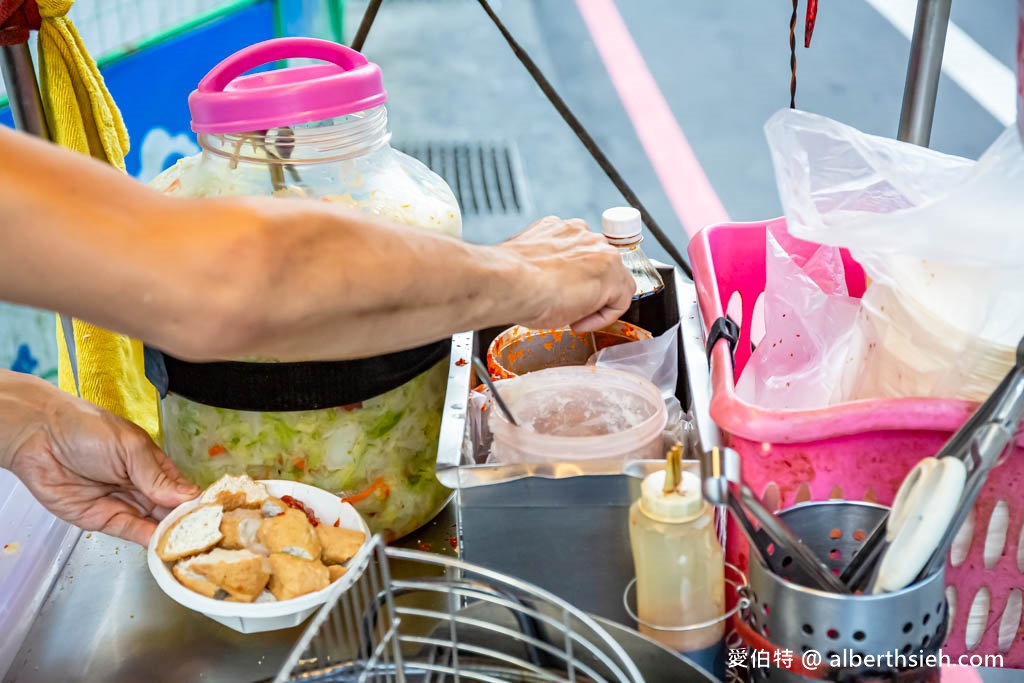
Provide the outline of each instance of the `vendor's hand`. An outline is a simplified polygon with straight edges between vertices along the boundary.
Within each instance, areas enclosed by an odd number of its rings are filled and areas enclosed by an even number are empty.
[[[590,231],[585,222],[578,219],[563,220],[556,217],[545,217],[501,246],[524,258],[539,271],[540,284],[537,314],[534,318],[516,322],[535,329],[558,328],[570,324],[576,332],[592,332],[610,325],[627,309],[635,292],[635,282],[623,264],[617,249],[609,244],[602,235]]]
[[[99,531],[143,545],[148,543],[157,523],[172,508],[198,495],[200,490],[185,480],[144,430],[127,421],[68,394],[34,377],[5,372],[0,374],[0,464],[14,472],[40,503],[55,515],[85,530]]]

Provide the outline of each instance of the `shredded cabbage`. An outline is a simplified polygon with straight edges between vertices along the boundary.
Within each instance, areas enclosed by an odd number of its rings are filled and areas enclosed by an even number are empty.
[[[447,373],[447,360],[398,388],[364,402],[361,407],[349,406],[322,410],[272,413],[230,410],[203,405],[170,393],[162,402],[166,451],[184,475],[204,488],[226,474],[245,473],[254,478],[295,480],[329,490],[344,498],[354,496],[381,482],[369,495],[353,503],[373,531],[395,540],[429,521],[440,510],[450,492],[435,479],[435,464]]]

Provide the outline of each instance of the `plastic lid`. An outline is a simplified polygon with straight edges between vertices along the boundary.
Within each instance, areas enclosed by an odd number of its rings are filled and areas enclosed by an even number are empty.
[[[291,126],[343,116],[383,105],[387,99],[380,68],[352,49],[330,41],[307,38],[282,38],[261,42],[234,53],[212,69],[189,96],[189,107],[192,118],[192,130],[198,133],[236,133]],[[244,76],[246,72],[270,62],[299,58],[322,60],[329,64],[286,68]]]
[[[633,237],[642,234],[642,221],[640,212],[635,208],[627,206],[608,208],[602,215],[602,232],[607,237],[615,239],[621,239]]]
[[[667,494],[663,491],[665,479],[665,471],[661,470],[646,477],[642,483],[640,505],[645,514],[655,520],[670,523],[679,523],[689,521],[701,516],[705,509],[706,504],[702,496],[700,478],[690,472],[683,472],[680,485],[672,492]]]

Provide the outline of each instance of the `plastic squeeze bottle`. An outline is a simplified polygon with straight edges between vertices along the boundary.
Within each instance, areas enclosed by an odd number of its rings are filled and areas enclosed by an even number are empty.
[[[723,552],[717,537],[713,508],[702,498],[700,477],[682,470],[680,449],[677,445],[668,455],[666,470],[653,473],[643,480],[640,499],[630,508],[629,532],[635,566],[638,616],[643,623],[638,626],[641,633],[678,652],[691,652],[719,645],[724,636],[724,619],[725,601]],[[664,630],[653,627],[676,628],[718,619],[717,623],[703,628],[686,630]]]
[[[630,309],[622,316],[622,320],[641,327],[656,336],[661,334],[667,329],[664,299],[664,281],[655,266],[639,246],[643,239],[641,214],[637,209],[628,206],[608,208],[602,215],[602,232],[608,242],[618,248],[623,262],[637,283]]]

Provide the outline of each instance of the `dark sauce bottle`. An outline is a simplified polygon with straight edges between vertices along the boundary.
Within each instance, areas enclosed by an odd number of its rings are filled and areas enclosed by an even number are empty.
[[[602,216],[602,232],[608,241],[619,249],[624,265],[628,268],[636,283],[637,288],[630,309],[620,318],[657,336],[667,331],[667,313],[665,303],[665,284],[657,269],[640,247],[642,239],[642,224],[640,212],[632,207],[614,207],[605,211]]]

